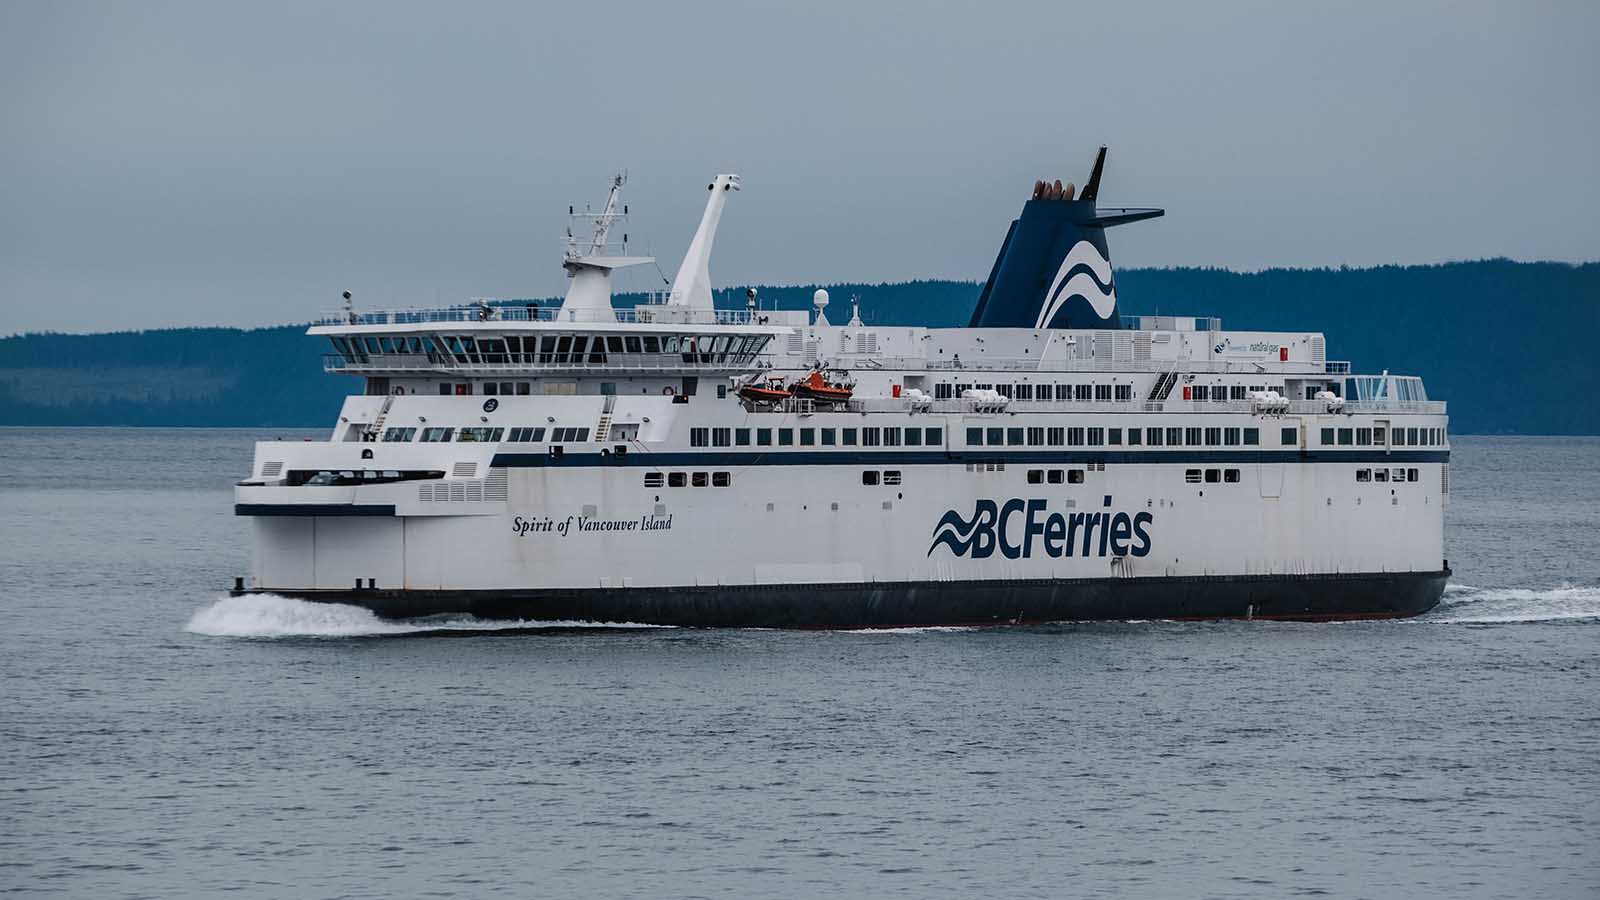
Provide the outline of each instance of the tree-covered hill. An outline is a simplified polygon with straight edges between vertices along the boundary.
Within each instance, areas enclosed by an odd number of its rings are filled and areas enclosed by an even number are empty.
[[[1246,274],[1217,269],[1134,269],[1117,272],[1117,293],[1124,314],[1216,315],[1229,329],[1320,330],[1327,333],[1330,359],[1349,359],[1357,370],[1423,374],[1431,397],[1448,400],[1456,433],[1600,434],[1600,362],[1590,344],[1600,327],[1600,262],[1578,265],[1490,260],[1425,266],[1390,266],[1362,269],[1278,269]],[[344,395],[360,388],[356,380],[323,374],[320,360],[326,345],[296,325],[251,330],[192,328],[82,335],[46,333],[0,338],[0,425],[65,425],[321,426],[330,424]],[[980,286],[967,282],[917,281],[903,283],[826,285],[835,301],[829,312],[836,322],[848,317],[848,298],[859,294],[863,319],[876,324],[965,325]],[[764,308],[808,309],[815,285],[758,288]],[[717,291],[718,306],[743,307],[744,287]],[[623,294],[618,305],[631,305],[641,298]]]

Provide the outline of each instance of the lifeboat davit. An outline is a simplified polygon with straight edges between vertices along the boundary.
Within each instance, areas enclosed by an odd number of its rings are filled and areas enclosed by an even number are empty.
[[[828,403],[842,403],[849,400],[853,393],[853,385],[840,382],[829,382],[820,371],[814,371],[805,379],[790,385],[789,391],[795,396]]]
[[[753,383],[739,389],[738,394],[741,398],[752,403],[773,404],[789,399],[793,395],[779,383]]]

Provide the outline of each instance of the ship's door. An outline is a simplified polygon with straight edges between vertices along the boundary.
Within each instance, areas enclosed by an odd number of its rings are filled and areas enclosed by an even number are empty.
[[[684,377],[682,380],[682,386],[681,395],[685,397],[691,397],[696,395],[699,377]]]

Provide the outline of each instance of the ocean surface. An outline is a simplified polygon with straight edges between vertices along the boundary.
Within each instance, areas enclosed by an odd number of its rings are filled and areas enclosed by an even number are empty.
[[[25,896],[110,897],[773,897],[829,895],[927,897],[1600,897],[1600,439],[1456,438],[1447,542],[1455,579],[1439,610],[1415,620],[1353,624],[1137,623],[843,633],[596,628],[559,623],[498,626],[465,620],[389,623],[352,608],[222,595],[247,562],[245,528],[231,514],[231,484],[247,470],[253,441],[288,431],[0,429],[0,892]]]

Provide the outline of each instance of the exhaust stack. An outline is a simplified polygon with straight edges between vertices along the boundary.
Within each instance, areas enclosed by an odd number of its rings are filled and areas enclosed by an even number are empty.
[[[1012,223],[972,315],[969,327],[1084,329],[1120,328],[1113,277],[1105,235],[1105,228],[1162,216],[1164,209],[1098,208],[1096,204],[1107,148],[1100,147],[1089,179],[1075,200],[1073,183],[1037,181],[1021,215]]]

